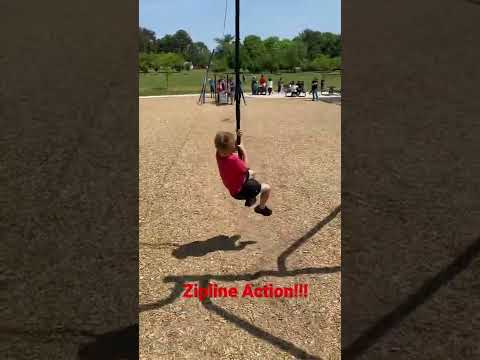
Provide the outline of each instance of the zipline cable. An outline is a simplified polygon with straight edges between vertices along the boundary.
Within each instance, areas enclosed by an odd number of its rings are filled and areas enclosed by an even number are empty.
[[[228,0],[226,0],[225,3],[225,10],[224,17],[223,34],[223,38],[225,38],[226,23],[227,17],[228,4]]]
[[[213,49],[211,53],[207,67],[207,70],[204,78],[202,84],[202,88],[200,96],[198,100],[198,104],[201,104],[205,102],[205,94],[207,86],[207,82],[208,76],[213,58],[214,57],[215,49]],[[226,0],[225,3],[224,19],[223,30],[223,36],[222,34],[223,39],[225,38],[226,22],[227,18],[228,6],[228,0]]]

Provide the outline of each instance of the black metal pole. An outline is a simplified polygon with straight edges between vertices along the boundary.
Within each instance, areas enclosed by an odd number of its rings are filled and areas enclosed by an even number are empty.
[[[199,99],[199,104],[201,100],[204,105],[205,101],[205,97],[206,89],[209,88],[210,88],[210,84],[207,84],[209,72],[210,72],[211,63],[214,55],[215,50],[212,50],[212,52],[209,58],[206,73],[204,80],[203,89]],[[203,101],[202,98],[202,93],[203,95]]]
[[[236,129],[239,130],[240,128],[240,20],[239,22],[240,14],[240,0],[235,0],[235,90],[236,112]],[[237,135],[237,144],[240,144],[241,139]]]

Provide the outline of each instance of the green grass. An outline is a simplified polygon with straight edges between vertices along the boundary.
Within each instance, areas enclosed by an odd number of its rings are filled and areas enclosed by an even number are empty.
[[[168,88],[167,90],[166,74],[162,73],[155,73],[139,74],[139,95],[142,96],[158,95],[177,94],[191,94],[200,93],[203,78],[205,75],[205,71],[201,70],[194,70],[192,71],[187,71],[176,73],[172,73],[168,75]]]
[[[195,70],[169,74],[168,88],[167,90],[166,74],[162,73],[158,74],[154,73],[143,74],[139,74],[139,96],[161,95],[180,94],[200,94],[202,81],[205,74],[205,70]],[[276,93],[277,81],[281,76],[284,83],[291,81],[304,81],[307,90],[309,90],[311,82],[314,77],[321,79],[322,74],[311,72],[299,72],[301,73],[264,74],[267,78],[270,77],[274,80],[274,90]],[[325,75],[325,87],[332,86],[336,88],[341,88],[341,73],[334,73]],[[250,87],[252,74],[245,75],[246,81],[243,88],[245,92],[250,92],[251,86]],[[258,80],[261,74],[255,74]],[[210,73],[209,77],[213,78],[214,74]],[[217,78],[220,76],[217,73]]]

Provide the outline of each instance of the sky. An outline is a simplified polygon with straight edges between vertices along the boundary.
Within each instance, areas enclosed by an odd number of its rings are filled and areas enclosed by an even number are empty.
[[[269,36],[276,36],[291,39],[307,28],[317,31],[341,34],[341,0],[241,0],[240,5],[240,34],[241,40],[247,35],[258,35],[263,39]],[[235,35],[235,0],[179,0],[172,1],[158,0],[139,0],[139,25],[155,32],[157,39],[167,34],[172,34],[181,29],[186,30],[195,42],[202,41],[212,50],[216,45],[214,38],[222,37],[226,1],[228,10],[225,33]]]

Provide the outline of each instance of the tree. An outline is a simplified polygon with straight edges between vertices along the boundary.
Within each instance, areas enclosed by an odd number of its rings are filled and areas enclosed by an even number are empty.
[[[216,57],[212,62],[213,71],[217,73],[222,72],[224,72],[228,70],[228,66],[226,57]]]
[[[272,73],[277,72],[280,67],[280,41],[278,37],[269,37],[263,41],[265,50],[265,55],[262,62],[262,66],[266,69]]]
[[[138,37],[139,35],[139,52],[147,53],[154,52],[156,49],[156,40],[155,33],[152,31],[148,29],[140,27]]]
[[[173,51],[181,54],[185,57],[188,56],[188,51],[191,46],[192,46],[193,42],[189,34],[184,30],[179,30],[172,36],[173,44],[174,42],[174,47]]]
[[[264,41],[263,41],[265,49],[268,51],[273,51],[271,52],[278,50],[280,45],[280,41],[278,37],[274,36],[266,38]]]
[[[172,35],[167,34],[163,37],[157,41],[157,46],[159,51],[162,52],[174,52],[176,47],[175,42],[175,40]]]
[[[271,73],[276,73],[279,69],[279,63],[278,58],[276,58],[273,54],[269,53],[267,53],[263,59],[261,64],[262,68],[267,70]]]
[[[263,68],[263,64],[265,56],[265,47],[262,40],[259,36],[253,35],[245,36],[243,44],[244,46],[244,50],[247,53],[250,60],[249,69],[253,72],[260,72]]]
[[[197,42],[193,43],[188,52],[188,54],[186,58],[191,61],[194,65],[204,67],[208,65],[208,61],[210,56],[210,52],[207,46],[202,42]]]
[[[307,29],[302,32],[296,37],[297,40],[301,40],[305,45],[307,50],[307,58],[311,60],[315,59],[318,55],[323,54],[327,55],[331,57],[336,57],[341,55],[341,42],[340,35],[335,34],[328,32],[323,33],[318,31],[314,31],[309,29]]]
[[[313,70],[324,71],[330,71],[331,69],[331,60],[327,55],[321,54],[320,53],[312,62],[312,64]]]
[[[278,60],[279,68],[283,70],[284,70],[288,69],[287,58],[287,51],[290,46],[292,41],[288,39],[281,39],[283,40],[279,40],[277,44],[278,48]]]
[[[233,48],[233,42],[234,38],[231,34],[227,34],[222,38],[216,38],[214,39],[217,44],[216,50],[216,54],[220,57],[226,56],[228,53],[232,52]]]
[[[323,33],[309,29],[304,30],[292,40],[288,39],[281,39],[273,36],[263,40],[257,35],[248,35],[240,45],[240,64],[242,68],[255,72],[266,71],[275,72],[279,70],[294,70],[299,67],[305,70],[324,70],[328,71],[341,68],[341,39],[339,35],[328,32]],[[168,34],[157,40],[154,32],[145,28],[139,27],[139,52],[145,54],[161,54],[163,55],[154,61],[145,55],[141,55],[139,61],[139,71],[148,71],[148,69],[181,69],[185,60],[190,61],[195,66],[205,67],[208,63],[211,52],[203,42],[194,42],[188,33],[184,30],[179,30],[173,34]],[[235,41],[232,35],[228,34],[216,39],[216,52],[213,63],[217,70],[222,71],[235,68]]]
[[[230,67],[231,69],[234,61],[234,38],[231,34],[227,34],[222,38],[215,38],[217,45],[215,52],[214,65],[215,71],[226,71]]]
[[[341,43],[340,36],[328,32],[321,35],[323,35],[321,45],[322,49],[322,53],[323,53],[331,57],[336,57],[341,55]]]
[[[298,35],[295,39],[303,42],[306,48],[306,55],[309,60],[313,60],[317,56],[322,53],[322,33],[318,31],[314,31],[309,29],[306,29]]]
[[[293,41],[290,41],[287,43],[282,44],[281,51],[281,64],[284,69],[290,70],[294,70],[299,67],[305,63],[306,52],[306,48],[302,41],[297,40]]]
[[[331,71],[336,70],[341,70],[341,57],[335,57],[330,59],[330,69]]]

